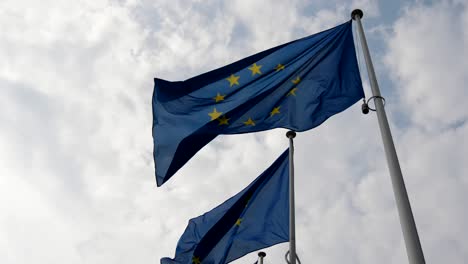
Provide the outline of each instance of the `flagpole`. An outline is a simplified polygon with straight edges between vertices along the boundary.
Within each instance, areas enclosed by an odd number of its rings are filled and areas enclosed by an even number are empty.
[[[264,252],[260,252],[258,253],[259,261],[258,259],[258,264],[263,264],[263,259],[266,255],[266,253]]]
[[[380,92],[373,66],[368,48],[361,21],[364,13],[359,9],[354,9],[351,14],[352,19],[356,21],[357,25],[357,29],[361,43],[366,64],[374,101],[381,133],[392,183],[395,198],[399,214],[400,224],[402,228],[408,259],[410,264],[424,264],[425,261],[418,234],[407,193],[393,140],[384,108],[384,100]]]
[[[289,138],[289,216],[290,214],[289,221],[289,233],[290,239],[289,260],[289,264],[296,264],[296,249],[295,226],[295,209],[294,186],[294,166],[293,159],[294,151],[293,138],[295,138],[296,134],[294,131],[291,130],[286,133],[286,137]]]

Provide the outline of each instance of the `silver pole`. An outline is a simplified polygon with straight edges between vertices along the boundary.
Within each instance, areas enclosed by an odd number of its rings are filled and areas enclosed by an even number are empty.
[[[383,103],[376,77],[368,48],[361,21],[363,13],[359,8],[351,12],[352,19],[356,21],[359,35],[367,68],[371,88],[373,95],[381,134],[385,151],[390,174],[401,226],[402,228],[408,259],[410,264],[425,264],[425,261],[418,234],[407,193],[404,181],[396,152]]]
[[[289,220],[290,246],[289,253],[290,251],[289,258],[289,264],[296,264],[296,250],[295,227],[295,209],[294,186],[294,167],[293,158],[294,152],[293,139],[297,134],[293,131],[289,131],[285,134],[289,139],[289,211],[290,215]]]
[[[263,259],[266,255],[267,254],[263,252],[259,252],[258,254],[259,258],[258,264],[263,264]]]

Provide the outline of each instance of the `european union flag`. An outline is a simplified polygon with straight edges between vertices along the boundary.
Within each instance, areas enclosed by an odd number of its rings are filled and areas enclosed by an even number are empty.
[[[289,185],[289,175],[288,150],[286,150],[273,164],[242,191],[212,210],[196,218],[190,220],[186,229],[178,243],[174,259],[166,258],[161,258],[161,264],[198,264],[202,263],[221,264],[230,262],[251,252],[280,243],[289,241]]]
[[[235,134],[261,131],[280,127],[298,131],[304,131],[318,126],[329,117],[346,109],[364,96],[363,90],[355,53],[351,21],[332,29],[264,51],[223,67],[182,82],[170,82],[156,78],[153,96],[153,125],[154,155],[157,185],[161,186],[204,146],[220,134]]]

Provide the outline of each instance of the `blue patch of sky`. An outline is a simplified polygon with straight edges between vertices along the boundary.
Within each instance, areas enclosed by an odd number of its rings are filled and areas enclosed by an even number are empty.
[[[321,11],[326,10],[331,10],[329,11],[335,10],[338,6],[344,4],[342,3],[338,3],[340,2],[335,0],[329,1],[323,0],[320,0],[316,1],[311,1],[305,6],[301,9],[301,13],[306,16],[315,14]],[[346,20],[348,19],[347,17]]]
[[[241,37],[232,37],[229,46],[236,47],[248,47],[249,43],[249,41],[252,37],[252,33],[251,32],[246,24],[241,22],[242,21],[237,21],[233,29],[232,36],[243,36]]]

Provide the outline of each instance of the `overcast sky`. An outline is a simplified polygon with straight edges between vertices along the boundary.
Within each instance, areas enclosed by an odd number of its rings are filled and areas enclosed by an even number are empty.
[[[245,135],[220,136],[201,151],[162,187],[156,188],[153,159],[151,98],[154,77],[177,81],[214,69],[260,51],[340,24],[350,19],[350,13],[356,6],[364,10],[363,22],[381,89],[387,103],[386,108],[427,263],[465,263],[468,258],[468,175],[468,88],[468,3],[464,1],[396,1],[280,0],[242,1],[137,0],[41,1],[1,0],[0,9],[0,264],[159,263],[160,257],[173,257],[177,242],[189,219],[206,212],[241,190],[273,162],[289,144],[283,129]],[[312,130],[301,133],[296,137],[296,209],[298,254],[304,263],[350,264],[407,263],[403,239],[375,113],[362,115],[358,103]],[[287,243],[268,248],[265,263],[282,263]],[[367,97],[371,96],[364,63],[361,68]],[[234,262],[251,264],[256,260],[256,252]]]

